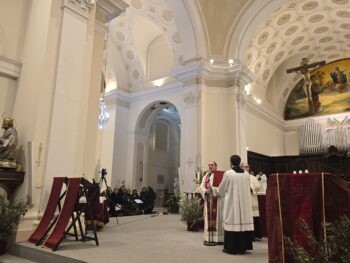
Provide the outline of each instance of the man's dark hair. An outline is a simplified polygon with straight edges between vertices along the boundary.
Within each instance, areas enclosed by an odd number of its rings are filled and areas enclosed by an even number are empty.
[[[236,155],[232,155],[230,158],[231,165],[234,166],[239,166],[241,162],[241,160],[240,156]]]

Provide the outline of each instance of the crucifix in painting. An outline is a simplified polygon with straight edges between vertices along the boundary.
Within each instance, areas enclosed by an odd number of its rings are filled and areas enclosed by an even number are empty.
[[[303,88],[307,97],[309,112],[310,116],[311,115],[315,114],[315,110],[313,101],[312,96],[312,90],[311,92],[312,82],[310,77],[310,73],[309,69],[319,66],[323,66],[327,63],[325,61],[321,61],[309,64],[307,63],[309,62],[308,58],[302,58],[302,60],[299,67],[291,68],[292,69],[287,69],[287,73],[298,72],[299,72],[303,75],[304,79],[304,83]]]

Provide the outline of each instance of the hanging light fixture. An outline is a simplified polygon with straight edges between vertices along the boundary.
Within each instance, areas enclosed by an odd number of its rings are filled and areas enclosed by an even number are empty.
[[[103,96],[100,97],[99,108],[100,112],[98,118],[98,125],[99,129],[103,129],[107,123],[109,119],[109,114],[110,113],[106,112],[107,107]]]
[[[106,87],[106,78],[105,80],[107,65],[107,58],[108,44],[109,28],[109,24],[108,22],[107,31],[107,35],[105,43],[105,53],[104,60],[105,58],[104,72],[102,72],[101,87],[101,92],[99,100],[99,108],[98,123],[98,127],[99,129],[103,129],[107,123],[109,119],[109,114],[107,111],[107,107],[104,99]]]

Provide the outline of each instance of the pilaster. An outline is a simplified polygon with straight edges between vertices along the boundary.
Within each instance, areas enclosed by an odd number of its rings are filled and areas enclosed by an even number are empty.
[[[83,174],[84,141],[86,137],[86,111],[89,95],[89,88],[86,88],[86,78],[89,78],[90,68],[86,67],[91,61],[91,47],[93,39],[89,30],[89,20],[94,18],[94,2],[86,0],[64,0],[63,5],[62,24],[60,36],[55,86],[55,90],[53,96],[53,105],[50,130],[44,188],[45,190],[42,201],[42,209],[46,206],[48,196],[53,177],[60,176],[77,177]]]
[[[214,65],[204,60],[201,60],[181,68],[174,70],[174,76],[185,84],[184,92],[190,87],[197,85],[199,92],[197,96],[197,111],[198,117],[197,124],[198,130],[196,135],[199,144],[198,147],[199,151],[196,160],[200,160],[198,166],[206,169],[207,163],[212,160],[217,161],[220,169],[224,170],[229,168],[229,157],[233,154],[240,154],[242,161],[246,161],[246,137],[245,133],[246,127],[246,97],[244,89],[244,85],[255,80],[255,76],[244,65],[237,63]],[[189,101],[193,100],[193,96],[187,96],[185,100]]]

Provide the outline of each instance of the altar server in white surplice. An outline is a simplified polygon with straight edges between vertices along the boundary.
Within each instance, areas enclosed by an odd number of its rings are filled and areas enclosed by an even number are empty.
[[[204,200],[204,214],[203,212],[204,220],[204,245],[222,245],[224,240],[224,234],[222,222],[223,204],[223,199],[220,197],[214,197],[211,191],[211,187],[218,187],[222,180],[223,176],[223,171],[218,171],[216,162],[212,161],[208,165],[208,170],[206,174],[202,179],[201,186],[199,190]]]
[[[252,201],[252,207],[254,223],[254,231],[253,238],[256,239],[261,239],[262,237],[260,223],[259,207],[258,198],[257,194],[260,188],[261,187],[258,179],[254,176],[253,172],[250,172],[250,168],[248,163],[242,163],[241,166],[243,170],[250,174],[250,185]]]
[[[217,187],[213,187],[212,189],[214,196],[218,195],[224,198],[223,227],[224,225],[224,247],[223,252],[231,254],[245,254],[247,250],[253,250],[252,241],[252,232],[254,228],[252,209],[252,203],[250,191],[250,175],[240,167],[240,163],[241,159],[238,155],[234,155],[230,158],[232,170],[225,171],[221,184]]]

